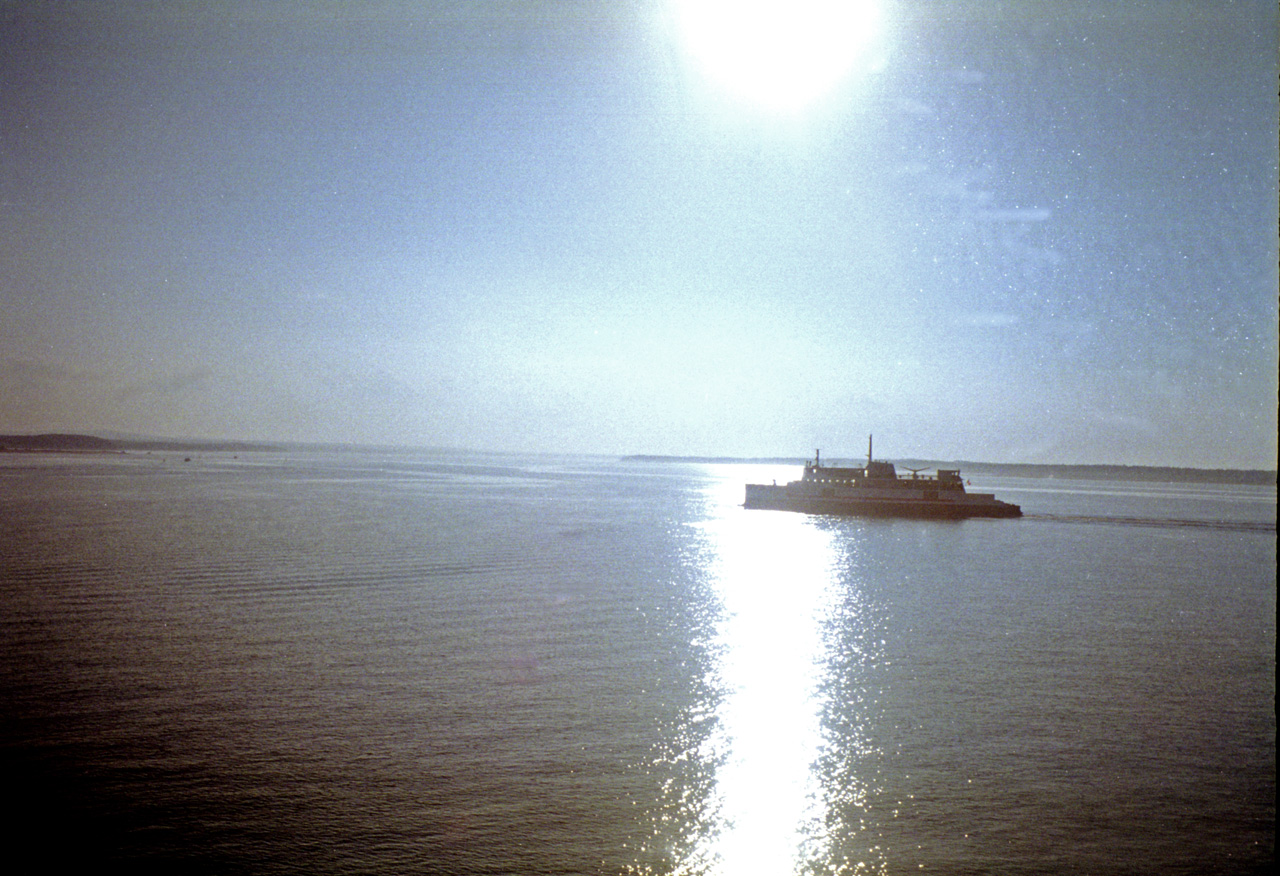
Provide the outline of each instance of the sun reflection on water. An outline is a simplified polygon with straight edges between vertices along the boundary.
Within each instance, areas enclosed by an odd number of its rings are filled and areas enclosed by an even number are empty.
[[[798,473],[794,466],[709,466],[701,497],[701,522],[687,524],[680,606],[685,619],[679,665],[690,672],[680,681],[684,702],[664,720],[664,736],[649,766],[663,789],[629,873],[691,876],[885,873],[884,817],[894,817],[884,800],[882,703],[885,693],[885,611],[868,586],[866,562],[859,548],[868,534],[860,523],[741,507],[745,482],[791,481]]]
[[[708,838],[712,855],[726,873],[784,873],[795,871],[807,821],[822,820],[822,813],[812,811],[818,798],[811,771],[821,749],[821,705],[818,698],[822,642],[820,620],[830,598],[831,538],[801,517],[767,513],[714,522],[705,529],[716,550],[715,585],[724,611],[717,630],[719,649],[716,684],[724,692],[717,731],[709,741],[711,760],[718,765],[714,791],[721,830]]]
[[[831,615],[836,592],[838,553],[831,534],[803,516],[771,512],[726,513],[702,525],[712,592],[721,609],[714,628],[715,656],[707,686],[720,692],[714,732],[707,738],[700,756],[714,767],[713,827],[701,838],[698,859],[709,863],[713,872],[738,874],[795,872],[804,858],[806,842],[826,819],[816,766],[822,753],[822,676],[825,668],[824,619]]]

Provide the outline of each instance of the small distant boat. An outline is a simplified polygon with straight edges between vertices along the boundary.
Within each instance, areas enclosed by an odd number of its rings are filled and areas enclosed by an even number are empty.
[[[996,499],[993,494],[967,492],[959,470],[938,469],[935,475],[921,475],[919,470],[899,476],[892,462],[874,460],[869,436],[867,465],[858,467],[836,467],[822,465],[819,450],[813,460],[805,464],[801,480],[782,485],[746,484],[744,508],[784,510],[804,513],[945,519],[960,519],[972,517],[1012,518],[1022,516],[1020,506]]]

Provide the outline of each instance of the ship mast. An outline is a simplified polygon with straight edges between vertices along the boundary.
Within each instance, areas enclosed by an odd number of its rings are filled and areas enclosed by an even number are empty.
[[[867,456],[868,460],[868,466],[872,463],[872,440],[873,436],[869,434],[868,443],[868,452]]]

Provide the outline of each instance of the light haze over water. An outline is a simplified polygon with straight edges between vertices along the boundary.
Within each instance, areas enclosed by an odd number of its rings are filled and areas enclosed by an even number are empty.
[[[734,0],[485,0],[319,0],[55,3],[5,0],[0,18],[0,432],[76,432],[585,453],[774,457],[822,449],[854,455],[868,430],[887,437],[886,451],[915,458],[1273,469],[1277,456],[1278,197],[1277,7],[1274,0]]]
[[[32,872],[121,863],[131,872],[461,874],[1264,873],[1275,863],[1275,488],[987,478],[972,486],[1023,505],[1024,519],[941,522],[821,517],[742,509],[743,483],[795,477],[792,467],[625,462],[603,457],[347,452],[239,454],[0,455],[0,758],[18,813],[6,822],[6,848]]]

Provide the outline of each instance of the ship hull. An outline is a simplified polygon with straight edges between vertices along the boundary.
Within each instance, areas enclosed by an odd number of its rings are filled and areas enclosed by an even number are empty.
[[[810,514],[955,520],[970,518],[1013,518],[1023,516],[1020,507],[985,495],[961,494],[954,498],[937,499],[909,496],[829,496],[815,495],[788,486],[747,485],[745,509],[779,510]]]

